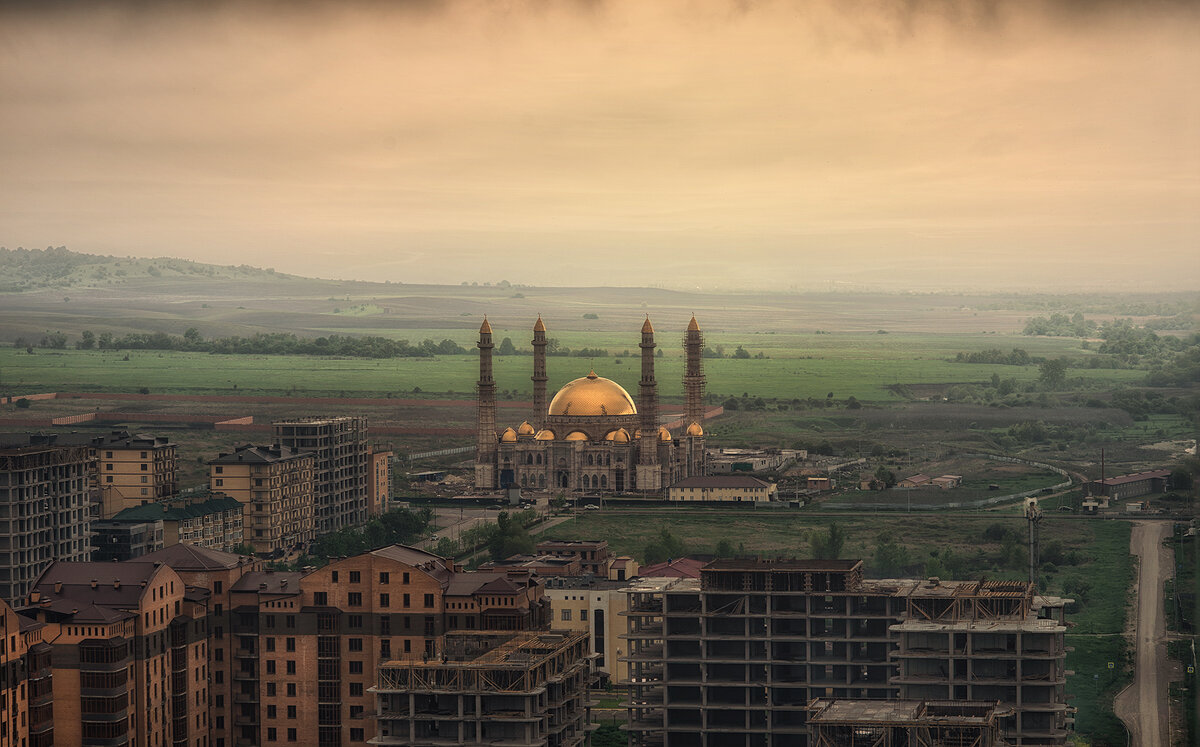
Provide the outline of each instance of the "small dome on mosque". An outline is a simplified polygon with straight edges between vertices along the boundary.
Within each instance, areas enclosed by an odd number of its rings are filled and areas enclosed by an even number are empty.
[[[617,443],[630,443],[630,435],[625,428],[620,428],[610,432],[605,436],[605,440]]]
[[[554,432],[548,429],[539,430],[533,438],[537,441],[551,441],[555,440],[555,436]]]
[[[532,425],[527,421],[521,423],[517,430],[517,436],[531,436],[535,435],[536,431]]]
[[[479,331],[482,334],[492,334],[492,329],[486,317],[485,316]]]
[[[686,432],[688,436],[700,437],[704,436],[704,431],[698,422],[694,422],[689,425]]]
[[[607,416],[632,415],[637,413],[636,406],[627,391],[614,381],[597,375],[592,371],[588,376],[576,379],[566,384],[556,393],[549,406],[548,411],[550,415],[571,416]]]
[[[653,334],[654,330],[650,320],[648,315],[642,327],[641,332],[644,334]]]
[[[517,433],[511,427],[507,427],[502,433],[500,437],[500,443],[512,443],[517,441]]]
[[[660,441],[664,442],[668,442],[672,441],[672,437],[670,431],[664,427],[660,427],[658,431],[658,437]]]
[[[694,315],[693,315],[687,327],[687,331],[700,331],[698,323]]]
[[[540,315],[539,315],[532,330],[535,332],[545,332],[546,328],[542,319]]]
[[[564,441],[589,441],[588,435],[580,431],[572,431],[565,437]]]

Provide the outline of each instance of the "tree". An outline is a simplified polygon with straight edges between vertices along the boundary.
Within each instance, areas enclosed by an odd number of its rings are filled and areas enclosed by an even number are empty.
[[[504,337],[497,351],[497,355],[506,356],[519,354],[510,337]]]
[[[842,552],[846,539],[845,533],[837,523],[833,522],[829,526],[827,532],[815,532],[812,536],[812,547],[814,559],[824,559],[831,560],[838,559]]]
[[[730,558],[735,556],[735,550],[731,541],[723,538],[718,543],[716,547],[715,554],[716,558]]]
[[[732,358],[739,359],[748,359],[752,357],[749,352],[745,350],[743,346],[739,345],[735,350]]]
[[[874,476],[876,480],[883,484],[885,489],[889,489],[895,486],[897,482],[897,477],[894,472],[881,465],[875,472]]]
[[[92,350],[95,346],[96,338],[94,333],[89,330],[83,330],[81,334],[81,339],[76,344],[76,348],[82,350]]]
[[[1042,362],[1039,367],[1039,381],[1049,388],[1056,389],[1062,385],[1065,381],[1067,366],[1066,360],[1060,359],[1048,359]]]
[[[886,532],[881,532],[877,539],[877,543],[874,555],[875,570],[882,576],[889,577],[898,577],[904,574],[910,562],[907,548],[896,543],[892,535]]]
[[[667,528],[663,528],[657,538],[645,546],[643,555],[645,564],[654,564],[686,556],[687,552],[681,540],[674,537]]]

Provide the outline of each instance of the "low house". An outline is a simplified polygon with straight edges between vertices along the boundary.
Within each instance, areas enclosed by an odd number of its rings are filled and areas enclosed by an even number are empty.
[[[1163,493],[1167,490],[1170,470],[1162,469],[1135,473],[1099,480],[1090,481],[1084,484],[1084,494],[1090,496],[1105,496],[1114,500],[1120,500],[1137,497],[1154,493]]]
[[[928,486],[932,479],[926,475],[920,473],[903,479],[898,482],[897,487],[902,488],[911,488]]]
[[[958,475],[943,475],[933,479],[929,482],[934,486],[941,489],[949,489],[957,487],[962,484],[962,476]]]
[[[668,496],[670,501],[693,502],[760,502],[777,500],[777,484],[746,475],[742,476],[711,475],[686,478],[670,486]]]

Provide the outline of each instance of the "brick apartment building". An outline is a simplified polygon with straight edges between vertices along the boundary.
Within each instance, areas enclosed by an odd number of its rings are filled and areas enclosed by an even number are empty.
[[[38,577],[19,611],[25,627],[49,644],[51,654],[38,668],[30,667],[30,674],[43,674],[49,665],[49,686],[52,690],[53,732],[48,738],[43,730],[36,743],[68,747],[90,745],[136,745],[148,747],[206,747],[209,743],[207,622],[198,595],[189,592],[180,576],[162,564],[132,561],[120,563],[54,562]],[[30,741],[35,742],[34,726],[42,723],[31,706]],[[46,676],[41,686],[30,690],[44,696]]]
[[[315,530],[318,535],[329,533],[346,526],[358,526],[366,523],[368,516],[368,470],[369,466],[366,417],[311,417],[273,423],[276,442],[283,446],[309,451],[314,455]]]
[[[179,492],[177,453],[176,445],[165,438],[142,434],[132,435],[126,431],[114,431],[91,441],[97,457],[97,482],[100,494],[101,518],[110,518],[124,509],[170,498]]]
[[[211,491],[224,493],[243,505],[243,541],[257,553],[268,555],[278,555],[308,543],[315,538],[314,525],[315,498],[314,487],[314,454],[287,446],[255,446],[247,444],[209,461]]]

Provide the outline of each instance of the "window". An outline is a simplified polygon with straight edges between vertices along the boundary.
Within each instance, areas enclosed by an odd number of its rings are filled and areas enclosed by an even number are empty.
[[[379,572],[379,584],[389,584],[390,580],[390,572]]]
[[[106,471],[113,471],[114,469],[114,465],[110,463],[106,465]]]
[[[363,615],[347,615],[347,623],[349,628],[360,629],[363,627]]]
[[[267,718],[272,719],[276,719],[277,715],[276,705],[267,705]]]
[[[424,608],[432,608],[434,605],[434,594],[424,594]]]
[[[352,697],[361,697],[363,693],[363,684],[359,682],[352,682],[349,686],[349,692]]]
[[[293,705],[287,705],[287,719],[297,719],[297,706]]]
[[[214,482],[216,487],[222,487],[223,485],[223,479],[218,478],[214,480]]]
[[[402,574],[402,583],[406,585],[410,583],[410,575],[407,571]]]
[[[328,596],[327,592],[314,592],[314,605],[319,606],[328,606]]]
[[[359,742],[364,741],[365,732],[363,728],[350,728],[350,740],[353,742]]]
[[[402,599],[402,604],[404,608],[410,608],[410,594],[404,593]]]
[[[350,674],[363,674],[363,661],[358,661],[352,660],[348,662],[348,670]]]
[[[296,649],[296,639],[293,637],[289,637],[285,639],[285,650],[288,652],[294,652]]]
[[[295,660],[286,660],[286,674],[291,675],[296,675],[296,664]]]
[[[350,571],[349,575],[349,579],[350,583],[361,583],[361,571]]]
[[[273,742],[277,740],[277,732],[276,728],[270,727],[267,730],[267,741]]]
[[[561,612],[561,621],[569,621],[572,619],[571,610],[569,609],[563,609]]]
[[[140,470],[143,471],[148,471],[148,465],[144,463],[140,465]]]
[[[266,651],[270,652],[274,652],[276,643],[275,638],[266,638],[265,645]]]
[[[348,641],[348,651],[354,652],[363,650],[363,638],[349,638]]]
[[[379,606],[382,608],[386,608],[390,606],[390,595],[386,593],[381,593],[379,596]]]
[[[363,713],[363,706],[357,705],[351,705],[350,708],[350,714],[349,714],[351,718],[361,718]]]
[[[266,674],[275,674],[276,670],[276,662],[273,660],[268,660],[266,663]]]
[[[276,682],[267,682],[266,687],[267,695],[272,697],[276,695]]]
[[[286,688],[286,693],[287,697],[296,697],[296,683],[287,683]]]
[[[337,570],[333,570],[331,573],[331,579],[333,583],[337,583],[339,579],[339,574]]]
[[[110,476],[106,476],[106,482],[111,483],[115,480],[114,479],[113,476],[109,475]]]
[[[362,606],[362,592],[349,592],[348,595],[347,602],[349,606]]]
[[[588,621],[588,610],[583,608],[580,612],[580,618],[579,616],[580,621]]]
[[[223,589],[223,581],[213,581],[213,593],[217,594],[221,594]]]
[[[287,728],[287,741],[292,742],[297,741],[297,728]]]
[[[404,639],[403,649],[405,653],[411,653],[411,639]]]

